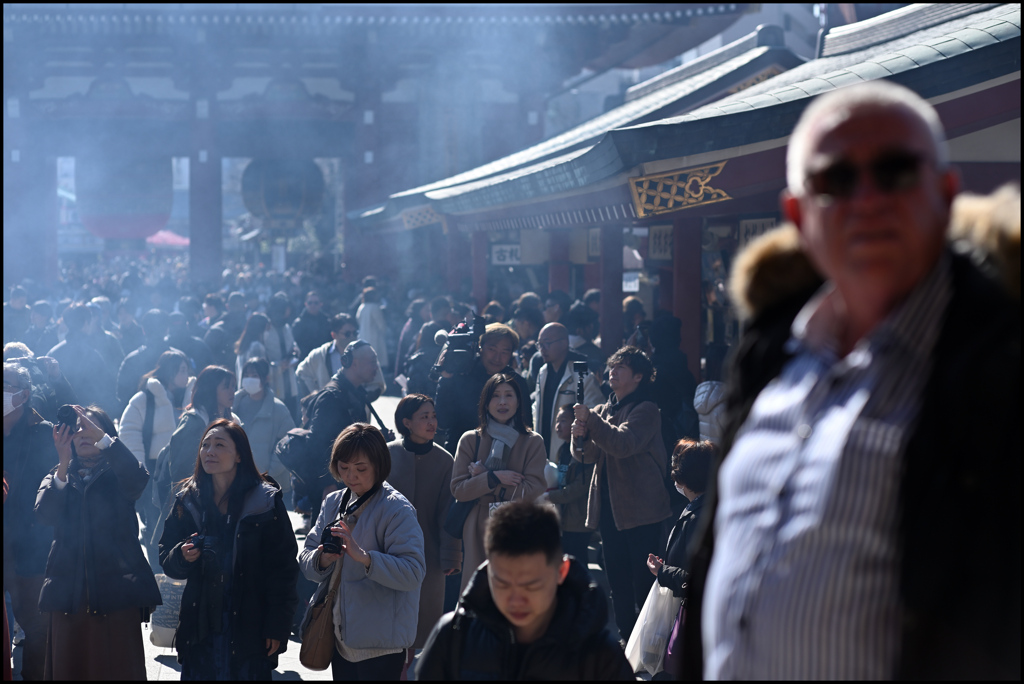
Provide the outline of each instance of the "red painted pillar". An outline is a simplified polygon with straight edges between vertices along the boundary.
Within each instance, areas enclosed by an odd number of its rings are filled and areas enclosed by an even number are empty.
[[[549,247],[549,291],[560,290],[570,294],[570,235],[568,230],[551,231]]]
[[[488,290],[487,275],[489,264],[488,246],[489,242],[487,233],[483,231],[473,231],[471,238],[472,286],[472,297],[477,307],[477,312],[482,312],[488,301]]]
[[[682,320],[682,332],[681,350],[687,354],[689,368],[695,378],[700,378],[700,359],[702,350],[701,337],[701,302],[702,292],[701,269],[701,234],[702,218],[696,217],[677,218],[674,222],[673,237],[673,314]]]
[[[618,225],[601,227],[600,288],[602,292],[600,326],[602,351],[608,356],[620,348],[623,336],[622,292],[623,252],[623,228]]]

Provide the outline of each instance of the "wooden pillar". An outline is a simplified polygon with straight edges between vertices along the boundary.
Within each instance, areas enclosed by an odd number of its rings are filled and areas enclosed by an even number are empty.
[[[193,100],[192,141],[189,166],[189,205],[190,267],[192,280],[204,288],[218,289],[220,283],[223,253],[222,232],[222,158],[215,139],[213,117],[215,106],[214,90],[202,89]]]
[[[488,301],[488,290],[487,275],[489,264],[488,246],[489,242],[487,233],[483,231],[474,231],[471,236],[472,289],[472,298],[476,305],[478,312],[482,312]]]
[[[687,354],[688,366],[695,378],[700,378],[701,336],[701,300],[702,296],[701,265],[701,233],[702,219],[698,216],[675,218],[673,232],[673,314],[682,320],[681,335],[681,350]]]
[[[470,247],[467,235],[454,227],[449,227],[447,235],[446,284],[448,291],[456,297],[463,296],[463,284],[467,279],[472,281],[473,275],[468,263],[470,259]]]
[[[602,351],[609,356],[620,348],[623,336],[622,291],[623,253],[623,228],[618,225],[601,227],[601,245],[600,268],[601,281],[600,288],[602,292],[600,326]]]
[[[561,290],[571,295],[570,288],[570,235],[568,230],[551,231],[549,246],[549,291]]]

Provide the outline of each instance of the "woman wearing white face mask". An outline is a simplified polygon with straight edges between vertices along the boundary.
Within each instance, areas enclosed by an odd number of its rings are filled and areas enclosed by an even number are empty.
[[[235,395],[233,407],[236,414],[240,419],[251,444],[255,464],[261,473],[267,473],[287,492],[290,488],[289,472],[274,455],[275,446],[295,425],[288,409],[282,401],[275,396],[268,381],[270,371],[269,362],[260,358],[249,358],[241,368],[241,388]]]

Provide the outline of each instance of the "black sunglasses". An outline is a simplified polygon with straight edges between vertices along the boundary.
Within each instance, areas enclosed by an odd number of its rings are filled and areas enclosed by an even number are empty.
[[[819,197],[843,199],[851,197],[856,191],[860,183],[861,171],[866,169],[874,185],[880,192],[888,194],[907,190],[917,186],[921,176],[921,168],[924,160],[921,156],[908,152],[892,152],[881,155],[864,166],[857,165],[848,160],[840,160],[821,170],[808,174],[807,185],[812,194]]]

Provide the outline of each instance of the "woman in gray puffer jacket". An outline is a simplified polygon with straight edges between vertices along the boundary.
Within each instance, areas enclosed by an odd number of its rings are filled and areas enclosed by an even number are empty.
[[[334,607],[335,652],[331,663],[334,680],[399,680],[406,659],[406,650],[413,645],[417,632],[419,593],[426,571],[424,540],[415,510],[408,500],[385,481],[391,470],[391,456],[382,433],[370,424],[356,423],[343,430],[333,445],[329,471],[346,488],[328,495],[298,557],[305,578],[320,584],[309,605],[314,605],[337,581],[338,587]],[[336,548],[325,547],[320,541],[324,530],[329,530]],[[302,626],[303,630],[311,617],[308,608]]]

